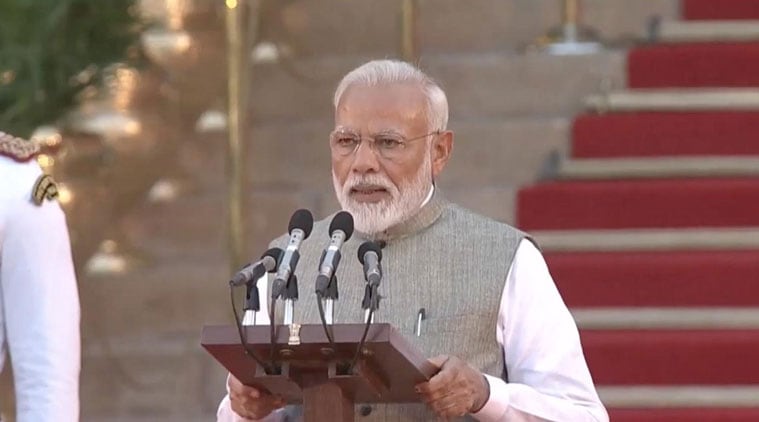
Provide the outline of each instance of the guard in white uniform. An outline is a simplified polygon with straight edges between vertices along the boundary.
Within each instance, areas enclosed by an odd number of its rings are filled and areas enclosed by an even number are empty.
[[[80,306],[65,217],[56,199],[57,190],[53,179],[43,174],[34,158],[40,147],[34,143],[0,132],[0,325],[0,369],[8,352],[13,367],[16,402],[16,422],[73,422],[79,420],[80,329]]]

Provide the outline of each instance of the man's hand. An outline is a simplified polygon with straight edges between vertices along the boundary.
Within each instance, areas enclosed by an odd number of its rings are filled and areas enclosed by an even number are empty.
[[[479,411],[489,399],[489,385],[483,374],[463,360],[452,356],[438,356],[429,360],[434,365],[440,368],[439,372],[428,381],[417,385],[416,389],[430,408],[439,416],[445,418],[462,416]]]
[[[281,397],[272,395],[266,392],[261,391],[255,388],[244,385],[236,378],[230,374],[228,380],[230,401],[232,410],[240,416],[244,418],[257,420],[264,418],[273,411],[284,406],[285,402]]]

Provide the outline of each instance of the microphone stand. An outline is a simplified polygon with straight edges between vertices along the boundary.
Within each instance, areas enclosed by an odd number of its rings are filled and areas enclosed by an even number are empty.
[[[298,289],[298,283],[296,275],[292,274],[288,280],[286,287],[283,292],[281,297],[285,300],[284,319],[284,325],[288,326],[292,324],[294,320],[294,306],[299,294]]]
[[[360,355],[371,324],[374,322],[374,312],[379,309],[379,303],[381,298],[378,292],[378,283],[369,283],[367,279],[364,297],[363,297],[361,306],[365,311],[365,328],[361,339],[359,343],[355,354],[348,368],[347,372],[348,374],[352,373]]]
[[[334,325],[334,302],[339,298],[338,289],[338,283],[336,275],[333,273],[327,285],[323,285],[323,280],[327,278],[320,275],[317,279],[316,286],[316,298],[321,321],[326,336],[333,351],[335,350],[334,340],[328,326]]]
[[[370,285],[368,282],[365,287],[365,292],[364,296],[362,300],[362,309],[364,309],[365,313],[364,321],[367,323],[373,323],[374,312],[379,309],[379,300],[380,298],[376,288],[378,287]]]
[[[256,325],[256,317],[260,309],[259,291],[257,285],[257,280],[252,280],[246,284],[246,298],[243,310],[244,311],[242,325],[245,326],[252,326]]]

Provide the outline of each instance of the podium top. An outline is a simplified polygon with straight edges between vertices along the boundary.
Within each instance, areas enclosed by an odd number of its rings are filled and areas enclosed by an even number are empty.
[[[276,326],[275,360],[284,367],[282,375],[272,376],[266,375],[253,358],[247,355],[241,344],[237,327],[231,325],[217,326],[205,326],[202,331],[201,345],[232,374],[247,385],[266,388],[273,393],[281,395],[291,402],[300,402],[302,398],[302,389],[319,383],[334,382],[341,385],[345,394],[354,402],[367,403],[387,403],[418,402],[420,399],[413,386],[428,379],[438,371],[434,366],[389,324],[380,323],[370,326],[357,367],[353,375],[341,375],[336,369],[340,363],[346,363],[352,360],[365,328],[364,324],[338,324],[330,326],[335,345],[332,349],[321,325],[301,325],[296,337],[291,327],[282,325]],[[250,326],[245,328],[249,348],[261,359],[268,363],[271,351],[270,326]]]

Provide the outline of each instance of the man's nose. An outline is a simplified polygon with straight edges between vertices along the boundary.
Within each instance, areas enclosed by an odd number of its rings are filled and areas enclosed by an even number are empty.
[[[354,153],[354,159],[352,169],[352,171],[363,174],[364,173],[377,172],[380,168],[380,161],[377,152],[372,146],[371,141],[362,140]]]

